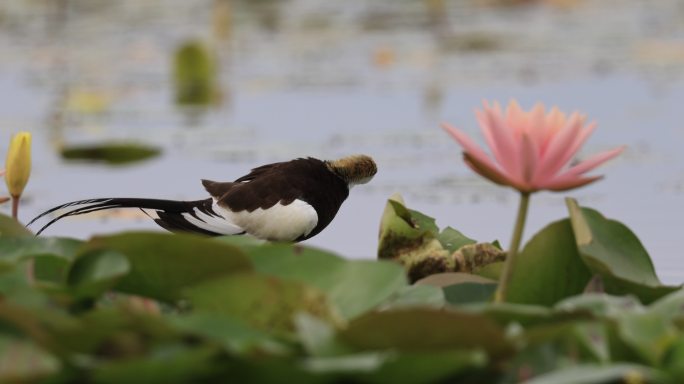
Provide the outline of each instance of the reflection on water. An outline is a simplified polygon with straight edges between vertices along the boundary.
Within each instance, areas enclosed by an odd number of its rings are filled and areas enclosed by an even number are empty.
[[[14,130],[34,131],[35,165],[24,212],[25,218],[64,201],[90,197],[133,196],[191,199],[205,196],[198,178],[233,180],[258,164],[309,155],[331,159],[358,152],[374,155],[381,170],[372,183],[356,188],[333,224],[309,243],[331,248],[351,257],[374,257],[378,222],[387,196],[401,191],[410,206],[436,216],[440,225],[452,225],[474,238],[508,240],[514,215],[515,194],[477,179],[461,162],[458,148],[437,126],[445,120],[476,133],[473,111],[483,98],[503,100],[516,97],[526,108],[539,99],[567,110],[580,109],[600,124],[587,146],[588,154],[623,143],[630,145],[624,156],[603,169],[607,179],[572,195],[633,227],[651,252],[662,277],[668,282],[684,281],[684,267],[679,266],[676,233],[683,227],[684,157],[680,149],[684,134],[679,116],[684,95],[684,8],[680,0],[640,1],[636,0],[440,1],[350,0],[342,2],[315,0],[265,1],[245,0],[167,1],[5,0],[0,5],[0,130],[5,141]],[[174,85],[174,53],[188,41],[199,41],[218,64],[210,81],[221,101],[201,109],[177,106]],[[163,156],[134,166],[111,168],[83,163],[65,163],[58,155],[61,146],[108,141],[131,140],[163,147]],[[93,233],[155,226],[136,215],[75,218],[53,228],[50,233],[85,237]],[[527,235],[565,214],[561,194],[539,194],[533,203]]]

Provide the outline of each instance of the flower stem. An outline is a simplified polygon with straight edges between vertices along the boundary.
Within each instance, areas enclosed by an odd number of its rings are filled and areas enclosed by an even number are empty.
[[[500,303],[505,302],[508,288],[516,259],[522,238],[525,223],[527,215],[530,197],[530,192],[521,192],[519,206],[513,234],[510,246],[500,279],[498,288],[495,297],[495,302]]]
[[[16,196],[12,195],[12,217],[16,220],[18,220],[18,210],[19,206],[20,196]]]

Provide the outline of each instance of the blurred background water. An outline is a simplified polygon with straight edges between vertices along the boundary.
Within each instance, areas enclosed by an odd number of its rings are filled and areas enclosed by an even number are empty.
[[[684,127],[680,117],[684,106],[684,2],[677,0],[422,0],[209,0],[188,2],[180,0],[3,0],[0,4],[0,140],[7,142],[12,132],[25,129],[34,133],[34,168],[20,216],[25,220],[55,205],[72,200],[95,197],[144,197],[194,199],[206,197],[198,179],[233,180],[257,165],[303,156],[333,158],[359,152],[374,156],[380,171],[370,184],[355,188],[333,223],[307,244],[325,247],[348,257],[375,258],[378,224],[386,199],[394,192],[402,193],[408,206],[435,217],[440,226],[452,225],[474,239],[509,241],[517,202],[517,194],[479,179],[461,163],[459,147],[438,126],[443,120],[465,129],[481,140],[472,111],[485,99],[505,101],[515,97],[527,109],[539,100],[567,111],[581,110],[600,125],[582,152],[582,156],[627,143],[627,152],[599,170],[606,180],[568,194],[633,228],[651,254],[663,281],[681,284],[684,274],[679,235],[684,227]],[[140,163],[115,166],[62,159],[63,148],[107,142],[121,140],[160,147],[162,155]],[[96,233],[157,227],[137,211],[74,217],[48,229],[47,234],[85,238]],[[562,194],[541,193],[534,196],[526,233],[527,238],[551,221],[567,216]],[[178,94],[185,75],[177,67],[184,60],[192,66],[204,66],[207,86],[197,104]],[[178,56],[183,46],[199,49],[198,58]]]

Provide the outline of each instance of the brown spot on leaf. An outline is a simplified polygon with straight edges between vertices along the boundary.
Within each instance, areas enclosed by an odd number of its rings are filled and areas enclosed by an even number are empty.
[[[415,263],[411,265],[408,271],[408,275],[409,279],[412,284],[421,279],[427,276],[448,271],[450,269],[445,259],[436,257],[429,257]]]

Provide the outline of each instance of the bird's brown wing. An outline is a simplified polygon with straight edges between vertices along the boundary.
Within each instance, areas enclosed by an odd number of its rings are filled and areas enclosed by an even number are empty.
[[[203,179],[202,183],[206,191],[214,198],[218,200],[224,195],[232,188],[237,184],[233,182],[219,182],[208,180]]]
[[[256,178],[250,182],[242,183],[238,183],[221,197],[218,201],[219,205],[229,209],[234,212],[246,211],[250,212],[258,208],[267,209],[280,202],[285,205],[289,204],[294,200],[301,197],[302,193],[297,182],[293,182],[287,175],[281,174],[275,174],[265,178]]]
[[[276,162],[278,163],[273,163],[260,166],[255,168],[250,171],[250,173],[235,180],[235,183],[238,183],[251,181],[271,172],[276,169],[291,162]]]
[[[214,198],[218,200],[220,199],[235,187],[247,182],[251,182],[269,173],[275,169],[288,162],[280,162],[278,163],[266,164],[253,169],[248,174],[241,177],[232,182],[220,182],[203,179],[201,181],[206,191]]]

